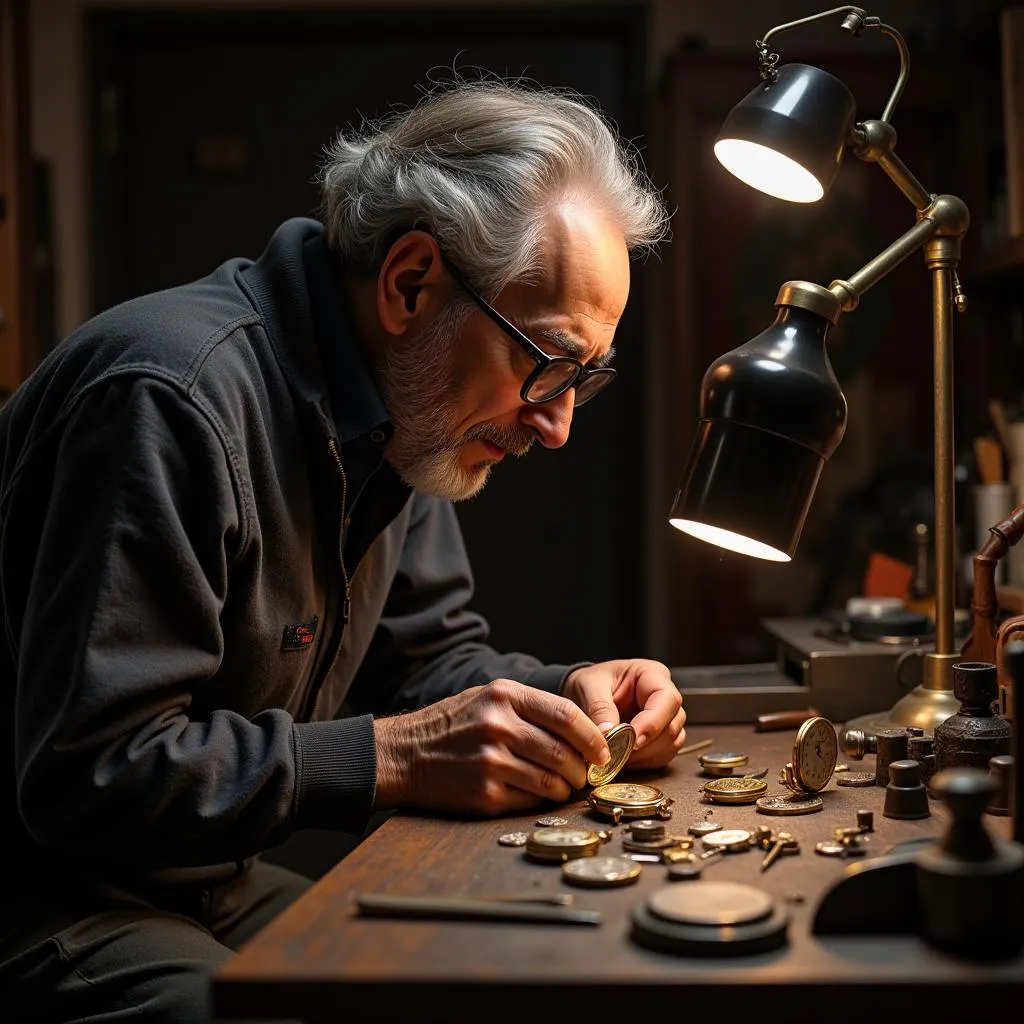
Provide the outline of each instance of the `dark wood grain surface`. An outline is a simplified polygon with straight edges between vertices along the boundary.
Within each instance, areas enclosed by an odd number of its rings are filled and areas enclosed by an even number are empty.
[[[491,821],[470,821],[401,814],[392,818],[227,963],[214,978],[214,1003],[221,1017],[285,1017],[313,1022],[349,1020],[356,1004],[367,1008],[363,1020],[514,1021],[554,1019],[588,1006],[602,1015],[659,1010],[716,1011],[741,999],[744,1016],[760,1005],[790,1022],[843,1017],[851,1007],[873,1019],[979,1020],[979,985],[988,1001],[1008,991],[1018,1009],[1024,993],[1024,957],[996,965],[974,964],[938,953],[915,935],[812,936],[813,913],[823,894],[844,874],[845,862],[814,854],[814,842],[830,838],[836,826],[854,826],[859,807],[875,811],[870,857],[913,837],[941,834],[948,819],[944,808],[932,800],[930,818],[906,821],[883,817],[884,789],[827,786],[822,812],[798,817],[768,817],[751,806],[709,806],[700,802],[701,777],[696,754],[680,756],[665,774],[629,776],[658,785],[676,799],[670,828],[678,832],[708,812],[726,828],[766,824],[796,833],[804,852],[780,859],[762,875],[759,850],[719,858],[706,867],[703,878],[751,883],[783,900],[791,913],[786,946],[774,952],[715,959],[652,952],[631,941],[630,910],[658,887],[668,884],[665,867],[645,864],[638,883],[621,889],[580,889],[564,884],[559,866],[533,863],[518,849],[496,845],[500,833],[533,827],[537,814]],[[600,926],[381,920],[356,917],[353,898],[361,893],[480,897],[522,893],[575,893],[574,906],[603,913]],[[757,733],[752,726],[699,726],[688,731],[688,744],[712,737],[715,750],[741,750],[750,756],[749,768],[768,767],[769,792],[778,792],[776,772],[790,757],[793,733]],[[575,823],[611,827],[579,801],[557,811]],[[984,816],[992,835],[1009,838],[1010,819]],[[620,853],[623,824],[602,852]],[[852,770],[874,770],[873,756],[848,763]]]

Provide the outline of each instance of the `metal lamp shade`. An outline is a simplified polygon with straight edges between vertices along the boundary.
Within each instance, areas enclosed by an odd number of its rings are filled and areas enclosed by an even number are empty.
[[[843,82],[819,68],[800,64],[788,64],[778,68],[776,80],[758,85],[730,111],[718,135],[714,148],[717,158],[732,174],[763,192],[789,201],[810,202],[820,199],[829,188],[839,168],[855,117],[855,99]]]
[[[719,358],[705,373],[700,396],[700,423],[669,519],[673,526],[700,539],[753,556],[776,561],[788,561],[795,552],[821,471],[844,434],[847,404],[828,359],[825,344],[830,320],[803,308],[780,306],[776,321],[756,338]]]

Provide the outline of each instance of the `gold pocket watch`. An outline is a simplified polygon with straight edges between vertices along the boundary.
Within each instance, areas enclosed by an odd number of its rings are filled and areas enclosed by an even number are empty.
[[[674,800],[657,787],[635,783],[606,783],[595,788],[587,797],[587,802],[592,809],[611,818],[617,825],[622,819],[645,818],[654,818],[669,819],[672,815],[671,807]]]
[[[623,819],[646,818],[670,818],[673,799],[667,796],[658,787],[634,783],[613,783],[612,781],[626,764],[634,748],[636,736],[634,728],[629,723],[622,723],[609,730],[605,737],[611,755],[609,761],[602,765],[589,765],[586,780],[595,788],[587,795],[587,803],[594,811],[612,818],[616,825]]]
[[[794,793],[814,793],[824,788],[832,777],[838,758],[838,738],[834,725],[826,718],[818,716],[809,719],[800,726],[795,738],[792,751],[792,760],[780,771],[779,782]]]

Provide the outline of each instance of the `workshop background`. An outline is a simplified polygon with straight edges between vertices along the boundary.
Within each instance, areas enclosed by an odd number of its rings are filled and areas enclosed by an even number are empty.
[[[678,666],[746,662],[772,656],[763,617],[821,614],[862,592],[872,555],[913,562],[915,524],[931,517],[931,321],[928,273],[916,255],[874,289],[837,330],[831,354],[850,406],[848,434],[823,476],[799,554],[789,566],[767,565],[703,545],[668,526],[667,514],[696,424],[696,392],[707,364],[770,324],[779,284],[798,276],[823,284],[854,271],[913,223],[913,210],[881,170],[848,158],[827,201],[798,210],[755,193],[730,177],[712,157],[711,142],[728,109],[758,83],[755,41],[771,27],[827,8],[805,0],[617,3],[399,2],[89,2],[78,0],[0,0],[0,310],[0,386],[10,391],[52,347],[90,315],[129,296],[203,275],[226,257],[257,256],[280,220],[316,209],[313,177],[324,147],[338,129],[415,101],[424,85],[480,70],[575,89],[594,99],[640,147],[649,171],[674,210],[673,240],[635,268],[632,295],[617,338],[619,382],[579,414],[568,447],[502,466],[480,497],[459,507],[478,582],[478,607],[492,622],[494,644],[555,661],[648,655]],[[929,190],[962,196],[973,213],[960,274],[972,305],[961,324],[955,377],[962,549],[969,556],[974,535],[966,494],[980,476],[973,440],[992,431],[988,404],[997,399],[1012,419],[1024,415],[1023,243],[1010,220],[1022,204],[1019,162],[1024,88],[1003,66],[1010,4],[977,0],[889,0],[867,8],[906,36],[911,56],[909,84],[896,109],[897,153]],[[879,117],[900,70],[896,47],[876,32],[850,39],[835,21],[785,33],[774,43],[784,61],[815,63],[845,80],[856,94],[859,118]],[[1020,36],[1009,50],[1024,65]]]

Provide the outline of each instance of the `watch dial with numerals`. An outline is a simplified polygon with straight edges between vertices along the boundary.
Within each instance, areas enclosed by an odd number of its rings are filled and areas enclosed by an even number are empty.
[[[829,781],[834,771],[838,756],[838,739],[834,725],[825,717],[815,717],[805,722],[799,730],[794,746],[793,765],[799,782],[806,791],[820,791]]]

